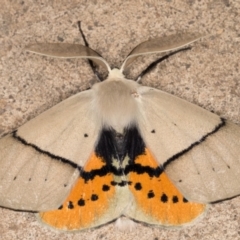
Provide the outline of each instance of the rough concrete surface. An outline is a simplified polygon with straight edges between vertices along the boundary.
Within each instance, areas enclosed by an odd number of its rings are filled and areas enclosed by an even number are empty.
[[[41,42],[51,42],[84,43],[77,29],[77,21],[82,21],[82,28],[92,48],[96,50],[113,66],[119,66],[131,49],[139,43],[150,38],[181,32],[198,32],[211,35],[193,44],[192,50],[178,54],[161,64],[143,79],[143,84],[153,86],[176,95],[216,113],[240,125],[240,92],[239,67],[240,45],[240,1],[216,0],[195,0],[179,1],[175,0],[115,1],[50,0],[46,1],[20,0],[12,1],[2,0],[0,14],[0,74],[1,78],[0,91],[0,134],[2,135],[15,129],[30,119],[59,102],[76,93],[89,87],[94,81],[94,76],[85,60],[67,60],[51,59],[24,52],[25,46],[30,43]],[[19,212],[6,209],[0,209],[0,238],[5,240],[14,239],[46,239],[50,240],[61,239],[84,239],[125,240],[132,239],[165,240],[169,239],[190,240],[224,239],[233,240],[240,239],[240,196],[236,198],[216,204],[210,206],[209,210],[203,218],[191,226],[177,229],[149,227],[140,224],[131,232],[120,232],[114,227],[114,223],[95,229],[77,233],[58,232],[40,224],[33,213]],[[145,57],[133,64],[128,73],[133,76],[151,57]]]

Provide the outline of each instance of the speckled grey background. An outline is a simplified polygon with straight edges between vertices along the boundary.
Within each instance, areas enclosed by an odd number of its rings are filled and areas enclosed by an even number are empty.
[[[201,106],[235,122],[240,124],[240,90],[239,81],[240,27],[240,2],[223,0],[191,0],[181,1],[173,0],[119,1],[96,1],[59,1],[55,0],[41,1],[2,1],[0,12],[0,74],[1,78],[0,89],[0,134],[2,135],[18,127],[33,117],[66,98],[89,87],[94,81],[94,77],[86,61],[82,60],[61,60],[48,58],[26,53],[23,48],[29,43],[42,42],[54,42],[83,43],[77,28],[77,21],[81,19],[84,32],[92,48],[100,52],[112,66],[120,66],[127,54],[134,46],[148,38],[187,31],[212,35],[195,43],[191,51],[178,54],[160,65],[142,80],[144,84],[153,86],[174,94]],[[210,206],[206,216],[192,226],[179,229],[167,229],[143,226],[139,224],[133,232],[127,233],[117,231],[113,223],[98,229],[72,234],[55,231],[40,224],[33,213],[17,212],[5,209],[0,209],[0,239],[47,239],[51,240],[64,239],[93,239],[115,240],[139,239],[158,240],[176,239],[183,240],[202,239],[233,240],[240,239],[240,197]],[[130,73],[134,75],[150,58],[146,57],[132,65]]]

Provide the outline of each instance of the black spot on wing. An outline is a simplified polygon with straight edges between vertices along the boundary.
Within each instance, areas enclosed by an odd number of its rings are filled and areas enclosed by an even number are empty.
[[[81,199],[78,200],[78,205],[81,206],[85,206],[85,200],[81,198]]]
[[[154,190],[150,190],[147,195],[148,198],[151,199],[149,198],[154,198],[155,196],[154,192],[152,191]]]
[[[68,203],[68,209],[73,209],[74,207],[73,203],[70,201]]]
[[[160,198],[161,202],[166,203],[168,200],[168,196],[164,193],[163,193]]]
[[[97,201],[98,199],[98,195],[94,194],[92,194],[91,199],[91,201]]]
[[[137,191],[141,190],[142,188],[142,187],[141,183],[137,182],[134,187]]]
[[[104,184],[102,188],[103,191],[106,192],[110,190],[110,186]]]
[[[113,181],[111,181],[111,185],[113,186],[117,186],[119,184],[117,182]]]
[[[178,203],[179,201],[178,197],[177,196],[173,196],[172,199],[173,204],[174,203]]]

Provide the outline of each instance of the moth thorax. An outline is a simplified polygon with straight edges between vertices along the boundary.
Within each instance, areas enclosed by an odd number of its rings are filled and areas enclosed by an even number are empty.
[[[138,84],[132,81],[124,79],[111,79],[101,83],[95,84],[93,88],[96,92],[95,96],[96,110],[98,112],[98,116],[102,119],[102,123],[115,129],[116,131],[121,132],[125,128],[136,122],[138,111],[138,105],[135,97],[133,93],[136,93]]]

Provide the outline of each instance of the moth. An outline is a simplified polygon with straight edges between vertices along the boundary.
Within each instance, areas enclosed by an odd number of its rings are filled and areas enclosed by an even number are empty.
[[[136,221],[159,226],[179,226],[187,224],[198,218],[206,209],[207,204],[240,195],[240,127],[210,112],[179,98],[155,88],[144,86],[135,81],[125,78],[124,71],[138,56],[153,53],[164,53],[181,48],[199,39],[201,34],[184,34],[153,39],[142,43],[135,47],[128,56],[120,69],[112,69],[99,54],[87,46],[68,44],[37,44],[29,46],[28,51],[47,56],[62,58],[86,58],[103,67],[108,71],[108,78],[93,85],[91,89],[79,93],[65,100],[34,118],[0,140],[0,205],[7,208],[38,212],[40,220],[57,229],[73,231],[97,227],[124,216]]]

